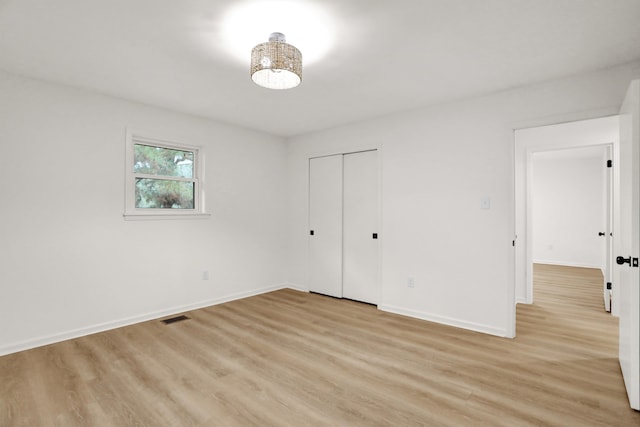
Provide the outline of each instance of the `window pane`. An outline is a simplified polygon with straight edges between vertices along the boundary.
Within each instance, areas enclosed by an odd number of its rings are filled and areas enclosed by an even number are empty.
[[[191,182],[153,179],[136,179],[136,191],[135,208],[142,208],[169,209],[194,209],[194,204],[195,184]]]
[[[189,178],[193,178],[193,167],[194,153],[192,152],[139,144],[134,144],[134,173],[140,173],[154,175],[159,175]]]

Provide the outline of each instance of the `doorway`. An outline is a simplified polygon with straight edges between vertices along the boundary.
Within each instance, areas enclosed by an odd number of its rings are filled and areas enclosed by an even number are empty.
[[[536,260],[551,263],[590,267],[596,265],[603,270],[603,297],[608,283],[614,281],[611,277],[611,217],[610,213],[612,185],[605,179],[608,159],[614,162],[617,152],[619,119],[617,115],[601,118],[519,130],[515,131],[516,225],[516,303],[533,304],[533,264]],[[599,156],[602,167],[603,188],[597,196],[602,201],[599,213],[601,226],[594,230],[582,230],[578,226],[573,234],[583,234],[585,239],[592,244],[591,255],[576,258],[576,242],[573,243],[573,250],[566,244],[567,230],[558,229],[553,222],[553,216],[545,217],[539,225],[547,224],[546,230],[536,229],[534,225],[535,212],[534,187],[534,166],[537,157],[543,166],[548,168],[555,162],[556,166],[561,164],[563,157],[566,164],[572,164],[571,171],[556,171],[556,175],[564,173],[570,182],[580,170],[580,155],[586,158]],[[549,211],[549,204],[560,196],[560,190],[540,203],[547,204],[545,208]],[[599,261],[594,261],[594,247],[598,248],[598,241],[601,249]],[[553,179],[547,179],[546,186],[553,186]],[[588,215],[593,223],[593,215]],[[615,311],[615,296],[613,307]],[[591,261],[584,262],[590,257]]]

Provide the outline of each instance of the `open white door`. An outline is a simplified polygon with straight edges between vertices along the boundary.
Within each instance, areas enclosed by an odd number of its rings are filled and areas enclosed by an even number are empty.
[[[632,82],[620,112],[620,166],[619,233],[614,240],[616,260],[616,267],[619,272],[618,292],[616,296],[619,300],[620,308],[619,331],[619,359],[630,404],[633,409],[640,410],[640,278],[638,264],[640,253],[640,211],[639,207],[640,197],[640,79]]]
[[[607,312],[612,312],[611,301],[611,283],[612,285],[613,239],[612,235],[613,231],[612,223],[613,221],[613,175],[612,170],[613,148],[611,145],[605,146],[605,159],[607,167],[603,169],[604,175],[604,228],[605,255],[603,275],[604,281],[603,285],[604,305]]]

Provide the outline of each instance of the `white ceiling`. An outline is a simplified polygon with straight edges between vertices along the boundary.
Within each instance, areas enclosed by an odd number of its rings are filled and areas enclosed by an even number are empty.
[[[238,60],[229,50],[223,21],[230,9],[243,2],[227,0],[0,0],[0,68],[11,72],[85,88],[120,97],[177,110],[283,136],[290,136],[393,113],[632,62],[640,59],[640,0],[320,0],[295,2],[313,4],[327,15],[336,42],[323,59],[304,66],[302,86],[289,91],[273,91],[254,86],[248,74],[250,51],[245,52],[246,61]],[[293,45],[299,34],[286,34]],[[272,29],[254,44],[265,41]]]

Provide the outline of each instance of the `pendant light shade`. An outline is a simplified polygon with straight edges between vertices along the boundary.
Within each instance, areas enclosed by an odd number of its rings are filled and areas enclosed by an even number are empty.
[[[260,86],[271,89],[286,89],[293,88],[299,85],[302,79],[302,55],[300,51],[292,45],[286,43],[284,34],[280,33],[272,33],[269,38],[268,42],[259,44],[252,49],[251,56],[251,66],[250,71],[252,80]]]

